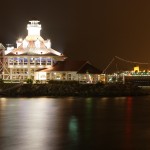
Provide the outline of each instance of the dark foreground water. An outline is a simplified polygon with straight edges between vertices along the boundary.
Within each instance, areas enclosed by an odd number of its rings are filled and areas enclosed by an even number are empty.
[[[0,98],[0,150],[150,150],[150,97],[138,97],[134,98],[130,97],[110,98],[76,98],[69,97],[65,98]]]

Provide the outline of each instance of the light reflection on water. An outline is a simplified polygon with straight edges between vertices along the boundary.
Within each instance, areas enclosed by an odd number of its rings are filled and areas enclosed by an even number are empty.
[[[0,98],[0,107],[1,109],[5,109],[6,103],[7,103],[7,99],[5,98]]]
[[[140,149],[144,150],[150,147],[150,116],[150,97],[128,97],[106,98],[108,97],[100,98],[80,98],[70,97],[66,98],[64,97],[62,98],[0,98],[0,150],[70,150],[89,150],[93,149],[96,150],[103,149],[101,150],[114,149],[125,150]]]

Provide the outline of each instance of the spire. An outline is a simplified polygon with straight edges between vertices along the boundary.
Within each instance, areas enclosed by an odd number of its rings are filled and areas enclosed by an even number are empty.
[[[38,23],[41,21],[35,20],[31,20],[33,21],[28,21],[31,23],[27,25],[28,35],[31,36],[29,35],[34,36],[39,35],[40,37],[41,25]]]

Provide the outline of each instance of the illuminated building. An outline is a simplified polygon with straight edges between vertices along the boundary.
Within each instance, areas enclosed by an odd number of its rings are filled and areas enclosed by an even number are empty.
[[[1,44],[3,43],[0,43],[0,72],[1,76],[3,72],[3,66],[2,68],[3,64],[3,60],[5,47]]]
[[[16,81],[24,81],[28,79],[33,79],[34,81],[39,80],[78,80],[89,82],[91,83],[99,81],[99,77],[100,71],[88,62],[79,63],[79,61],[74,62],[70,61],[68,63],[68,60],[64,55],[57,51],[51,48],[51,42],[48,38],[48,40],[44,40],[41,36],[40,34],[41,30],[41,26],[37,20],[32,20],[27,26],[28,34],[25,39],[20,38],[16,41],[17,47],[17,48],[11,47],[13,46],[8,46],[6,50],[2,47],[1,56],[1,62],[2,66],[1,73],[1,78],[5,80]]]
[[[106,80],[108,80],[105,82],[116,83],[124,83],[122,84],[126,83],[135,84],[141,86],[139,85],[144,86],[149,86],[150,84],[150,71],[147,69],[142,70],[139,66],[137,66],[132,69],[134,70],[124,71],[123,71],[111,74],[107,74],[106,76]],[[143,67],[146,68],[148,67]]]
[[[80,81],[86,83],[95,83],[99,81],[100,81],[100,73],[102,73],[89,62],[87,61],[75,61],[69,59],[69,58],[65,60],[57,62],[52,68],[49,68],[37,71],[37,73],[40,73],[41,71],[42,75],[44,71],[45,72],[47,73],[47,79],[56,80],[73,80]]]

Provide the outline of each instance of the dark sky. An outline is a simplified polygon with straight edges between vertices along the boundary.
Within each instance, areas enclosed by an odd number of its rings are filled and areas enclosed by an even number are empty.
[[[27,1],[15,0],[6,0],[1,2],[0,13],[0,43],[15,43],[16,39],[20,37],[25,37],[27,34],[26,26],[29,20],[33,18],[37,18],[41,23],[43,29],[41,33],[44,39],[50,38],[52,43],[52,48],[53,48],[63,53],[69,57],[73,59],[82,60],[88,60],[101,69],[104,69],[105,67],[114,56],[118,56],[123,58],[129,60],[144,62],[150,62],[150,0],[52,0],[40,0],[42,1],[34,0]]]

